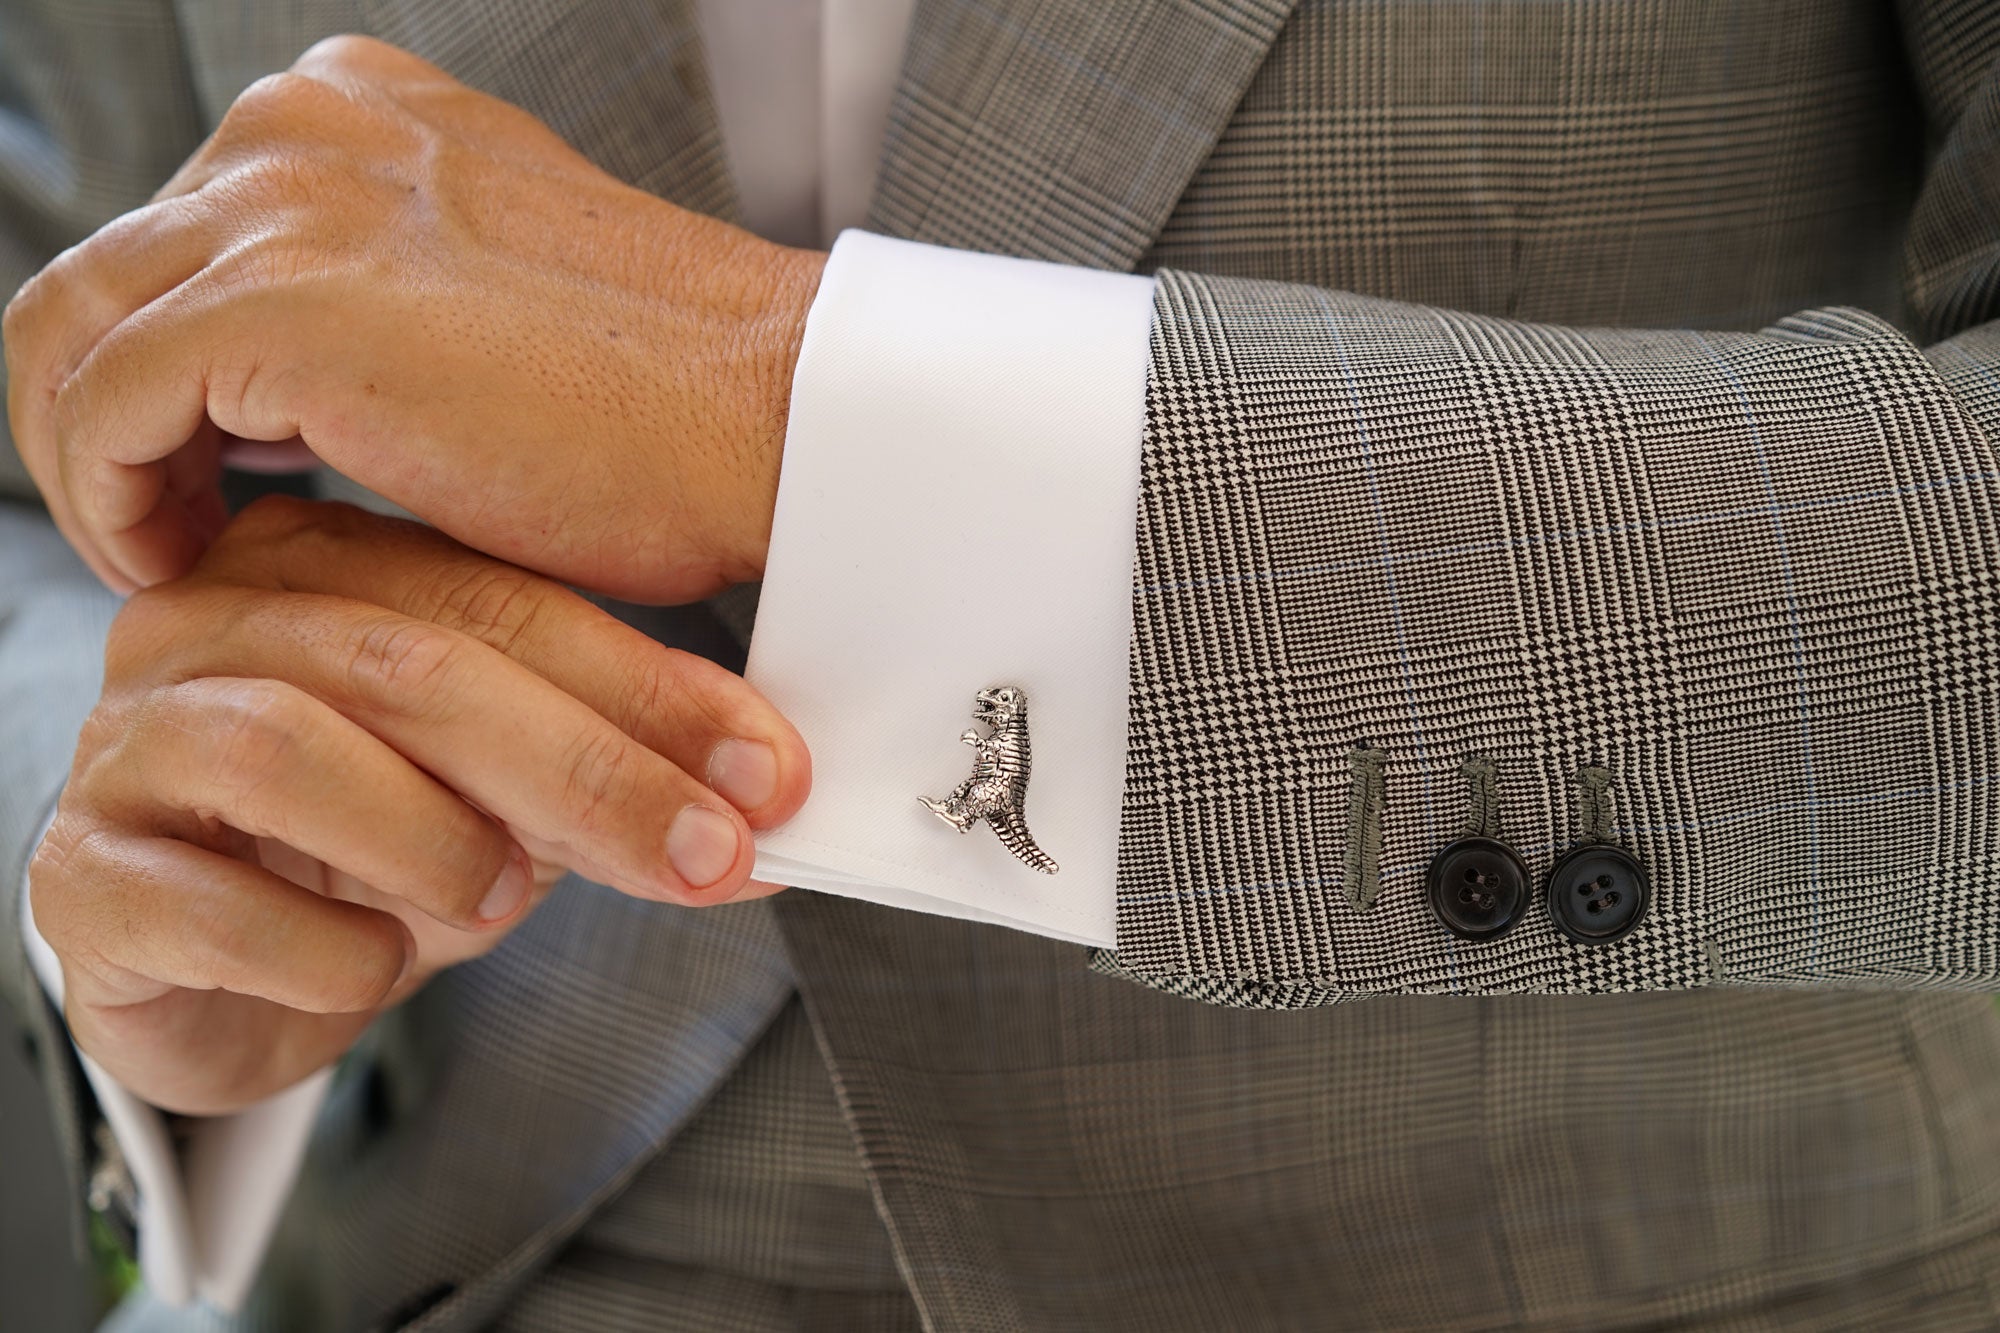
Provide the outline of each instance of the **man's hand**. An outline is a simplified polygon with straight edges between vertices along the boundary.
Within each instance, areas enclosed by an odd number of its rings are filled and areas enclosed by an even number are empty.
[[[525,112],[467,88],[419,58],[367,38],[334,38],[248,90],[158,198],[57,258],[7,307],[5,331],[13,437],[65,534],[106,581],[124,591],[184,574],[223,525],[218,460],[313,454],[472,546],[559,578],[632,600],[682,602],[762,573],[794,363],[824,255],[779,247],[616,182]]]
[[[342,1054],[370,1020],[442,967],[489,950],[567,867],[640,897],[700,905],[769,891],[750,882],[751,830],[789,818],[806,796],[810,761],[795,731],[741,679],[708,661],[657,645],[556,584],[472,553],[428,529],[342,507],[272,499],[246,510],[187,577],[134,596],[113,624],[103,697],[88,722],[57,817],[30,870],[35,921],[63,963],[68,1024],[81,1047],[142,1098],[183,1113],[226,1113],[287,1086]]]

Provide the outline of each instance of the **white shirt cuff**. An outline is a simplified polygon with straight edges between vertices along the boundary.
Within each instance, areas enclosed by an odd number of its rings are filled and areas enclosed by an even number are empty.
[[[799,816],[760,837],[757,877],[1104,946],[1113,944],[1117,839],[1124,772],[1136,504],[1152,309],[1152,279],[958,251],[848,231],[835,244],[808,319],[795,379],[771,546],[746,675],[801,730],[814,758],[814,792]],[[1037,842],[1062,868],[1050,877],[1016,862],[985,827],[959,837],[917,801],[946,795],[971,772],[971,751],[958,743],[979,689],[1006,684],[1027,692],[1034,747],[1026,818]]]
[[[191,1121],[178,1151],[162,1112],[129,1092],[90,1057],[79,1052],[80,1063],[137,1188],[139,1265],[149,1295],[174,1306],[204,1301],[228,1313],[238,1309],[247,1295],[302,1161],[311,1130],[331,1082],[330,1068],[234,1115]],[[31,965],[42,987],[59,1009],[63,1003],[64,985],[59,959],[37,930],[26,882],[21,885],[21,928]]]

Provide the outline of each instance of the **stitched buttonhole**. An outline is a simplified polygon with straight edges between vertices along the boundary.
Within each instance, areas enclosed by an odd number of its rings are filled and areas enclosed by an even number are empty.
[[[1385,751],[1364,745],[1349,750],[1350,786],[1349,816],[1342,878],[1349,903],[1358,910],[1368,910],[1379,895],[1382,808],[1385,792]]]

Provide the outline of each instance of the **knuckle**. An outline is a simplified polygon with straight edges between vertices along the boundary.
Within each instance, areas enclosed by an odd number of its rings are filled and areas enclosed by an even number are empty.
[[[57,953],[68,958],[88,949],[93,915],[85,898],[105,899],[117,887],[118,875],[105,845],[110,835],[93,820],[67,810],[60,813],[31,858],[26,879],[37,930]]]
[[[100,243],[101,230],[54,255],[19,287],[8,303],[1,327],[11,340],[16,333],[27,333],[47,315],[53,315],[87,291],[91,260]],[[107,225],[106,230],[117,227],[124,219],[120,218]]]
[[[430,624],[401,617],[386,617],[369,621],[352,638],[345,669],[351,686],[365,697],[392,700],[403,710],[435,714],[449,708],[453,685],[464,659],[463,642],[450,632]]]
[[[685,705],[687,683],[680,664],[669,655],[649,652],[631,668],[624,695],[633,704],[635,716],[645,718],[665,718],[678,716]]]
[[[107,683],[120,681],[145,671],[158,669],[169,647],[200,624],[186,586],[178,583],[156,584],[133,593],[113,617],[106,636],[105,659]]]
[[[15,292],[0,315],[0,336],[12,350],[28,338],[38,315],[53,302],[65,281],[60,258],[27,279]]]
[[[265,75],[255,80],[238,95],[223,119],[223,128],[238,131],[268,128],[274,123],[295,117],[315,92],[312,79],[295,72],[285,71]]]
[[[311,501],[285,494],[268,494],[258,498],[242,509],[231,525],[231,530],[240,540],[265,541],[294,535],[314,521],[316,507]]]
[[[175,598],[172,584],[156,584],[139,590],[130,596],[114,615],[107,636],[108,642],[115,642],[120,636],[147,632],[171,617],[171,608]]]
[[[229,531],[240,540],[262,546],[290,543],[317,556],[332,559],[374,535],[385,524],[393,522],[343,502],[321,501],[275,494],[259,498],[240,512]]]
[[[246,321],[270,327],[281,323],[306,296],[304,288],[319,262],[325,242],[318,237],[267,235],[248,240],[215,260],[196,281],[246,313]],[[311,197],[310,171],[296,163],[282,162],[252,173],[261,203],[290,196]],[[241,360],[252,367],[269,354],[269,349],[253,341],[241,348]]]
[[[448,573],[441,579],[432,599],[436,622],[472,636],[511,656],[518,645],[532,630],[545,609],[541,582],[527,573],[495,565]]]
[[[209,687],[203,692],[211,696],[198,705],[200,733],[204,740],[210,777],[225,788],[240,793],[256,792],[284,772],[294,761],[306,728],[305,698],[296,689],[276,681],[249,680]]]
[[[336,534],[343,519],[332,511],[345,510],[348,506],[273,493],[259,498],[243,508],[233,519],[213,548],[226,558],[255,554],[261,563],[272,549],[304,542],[326,545],[341,540]]]
[[[638,667],[632,689],[648,703],[648,711],[640,716],[657,717],[675,716],[686,725],[703,726],[712,731],[729,731],[730,719],[725,699],[715,687],[718,679],[733,679],[707,660],[683,650],[648,644],[650,651]]]
[[[333,35],[320,39],[305,50],[294,64],[294,70],[363,70],[378,64],[387,44],[365,36],[351,33]]]
[[[103,788],[104,778],[117,774],[124,766],[120,758],[131,743],[136,730],[135,719],[127,709],[100,702],[81,726],[65,798],[73,794],[79,800],[96,796]]]
[[[219,986],[231,990],[246,990],[246,981],[268,966],[270,940],[240,915],[226,911],[224,902],[218,897],[192,896],[183,908],[183,924],[195,950],[201,955],[201,971]]]
[[[77,466],[89,462],[91,457],[80,446],[80,438],[94,416],[96,405],[91,392],[97,386],[89,375],[77,372],[51,383],[50,417],[66,482],[73,492],[79,480],[74,471]],[[108,344],[119,339],[119,332],[114,330],[104,341]]]
[[[77,866],[84,854],[85,836],[74,815],[61,813],[32,854],[28,868],[28,878],[38,925],[45,937],[54,940],[51,918],[57,914],[54,910],[68,884],[73,880]]]
[[[641,729],[632,732],[644,738],[653,728],[665,727],[668,733],[690,743],[700,739],[753,733],[759,728],[746,725],[745,710],[733,700],[720,669],[694,654],[647,642],[621,675],[615,719]]]
[[[639,778],[634,747],[619,734],[597,729],[575,742],[563,767],[562,798],[570,818],[582,832],[600,832],[618,821],[618,813],[631,807]]]

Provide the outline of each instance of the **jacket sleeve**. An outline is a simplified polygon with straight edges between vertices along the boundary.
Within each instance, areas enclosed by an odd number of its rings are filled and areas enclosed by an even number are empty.
[[[2000,988],[2000,913],[1988,888],[2000,851],[2000,492],[1992,443],[2000,429],[2000,23],[1978,21],[1979,6],[1911,0],[1903,15],[1932,143],[1906,246],[1907,333],[1876,315],[1848,309],[1806,310],[1758,333],[1543,327],[1293,285],[1163,272],[1157,288],[1139,513],[1128,757],[1114,953],[1096,955],[1097,968],[1211,1002],[1299,1008],[1378,992],[1612,992],[1724,984]],[[1500,937],[1474,942],[1447,931],[1429,903],[1438,852],[1467,833],[1494,832],[1520,855],[1530,889],[1519,923]],[[1638,928],[1612,942],[1576,943],[1553,923],[1547,886],[1556,860],[1586,839],[1613,842],[1645,868],[1652,901]]]

